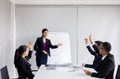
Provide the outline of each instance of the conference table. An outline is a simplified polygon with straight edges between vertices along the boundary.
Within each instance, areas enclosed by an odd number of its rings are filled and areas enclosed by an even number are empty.
[[[79,68],[65,67],[58,67],[54,68],[46,67],[42,66],[36,73],[34,79],[99,79],[101,78],[97,78],[89,76],[84,73],[83,68]],[[93,71],[95,70],[88,69],[88,70]]]

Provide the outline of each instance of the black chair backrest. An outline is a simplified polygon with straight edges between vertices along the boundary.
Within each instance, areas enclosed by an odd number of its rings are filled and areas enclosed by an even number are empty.
[[[0,72],[0,79],[2,79],[1,74],[1,69]]]
[[[120,65],[118,65],[118,67],[116,75],[116,79],[120,79]]]
[[[1,71],[1,79],[10,79],[9,76],[7,66],[6,66],[2,68]]]

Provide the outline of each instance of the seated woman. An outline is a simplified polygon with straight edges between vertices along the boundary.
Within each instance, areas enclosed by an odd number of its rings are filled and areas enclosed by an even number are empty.
[[[30,67],[31,67],[31,64],[28,61],[31,58],[31,55],[32,55],[32,43],[30,41],[28,45],[28,47],[26,45],[22,45],[20,47],[16,49],[16,52],[15,51],[14,64],[16,68],[17,68],[18,74],[19,75],[19,78],[18,79],[25,79],[28,78],[28,79],[33,79],[34,75],[32,72]],[[28,47],[29,47],[29,50],[28,50]],[[29,52],[28,52],[29,51]]]

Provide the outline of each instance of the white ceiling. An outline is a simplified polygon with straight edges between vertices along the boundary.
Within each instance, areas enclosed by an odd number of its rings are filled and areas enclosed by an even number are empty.
[[[120,5],[120,0],[9,0],[12,2],[18,5]]]

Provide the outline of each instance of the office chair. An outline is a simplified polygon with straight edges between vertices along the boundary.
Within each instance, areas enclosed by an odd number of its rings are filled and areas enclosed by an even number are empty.
[[[9,76],[7,66],[3,67],[0,71],[1,71],[1,79],[10,79]]]

